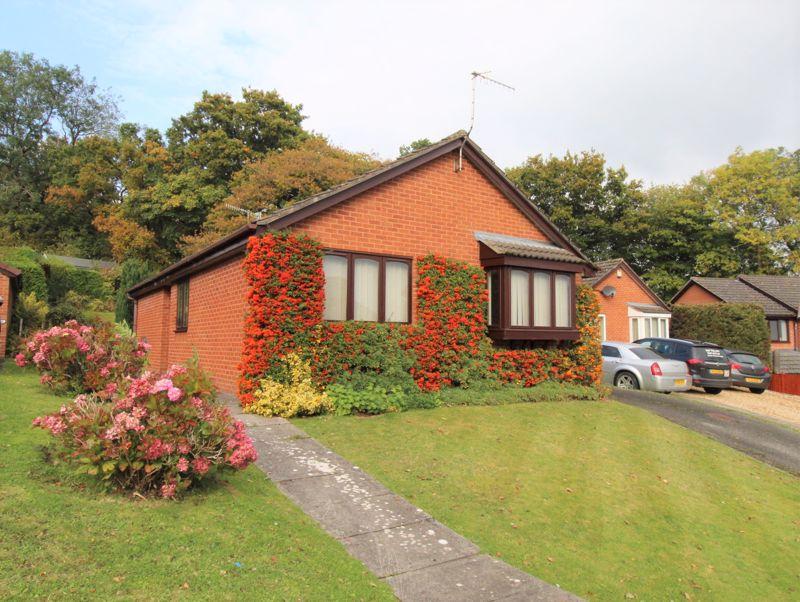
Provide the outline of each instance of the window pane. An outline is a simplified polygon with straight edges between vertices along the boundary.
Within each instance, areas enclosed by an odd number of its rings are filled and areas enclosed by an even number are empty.
[[[522,270],[511,270],[511,318],[510,322],[511,326],[530,326],[529,272]]]
[[[354,320],[378,321],[378,294],[379,272],[379,262],[371,259],[357,258],[354,262]]]
[[[496,270],[490,270],[487,274],[487,285],[489,293],[488,308],[488,325],[500,325],[500,319],[501,298],[500,291],[500,273]]]
[[[327,320],[346,320],[347,296],[347,257],[332,255],[326,255],[323,259],[323,266],[325,277],[325,305],[323,318]]]
[[[606,328],[606,316],[603,314],[599,314],[599,321],[600,335],[601,341],[607,341]]]
[[[644,323],[644,337],[648,337],[652,336],[650,319],[646,318],[643,319]]]
[[[783,341],[788,341],[788,322],[785,320],[781,320],[780,323],[781,326],[780,331],[781,336],[780,340]]]
[[[385,322],[409,322],[408,312],[409,308],[409,266],[406,262],[390,261],[386,261],[385,267],[386,271],[385,296]]]
[[[542,272],[534,272],[534,325],[541,327],[548,327],[552,325],[552,319],[551,315],[552,311],[550,275]]]
[[[555,275],[555,323],[556,327],[569,327],[571,324],[571,302],[570,298],[571,288],[571,277],[566,275]]]
[[[774,341],[777,340],[778,336],[778,328],[777,321],[773,320],[769,320],[770,335],[770,339]]]
[[[631,318],[631,340],[634,341],[639,339],[639,335],[638,318]]]

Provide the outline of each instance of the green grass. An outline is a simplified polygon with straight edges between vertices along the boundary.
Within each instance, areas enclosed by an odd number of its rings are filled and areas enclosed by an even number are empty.
[[[602,600],[797,600],[800,596],[800,480],[722,445],[641,410],[613,402],[572,402],[448,408],[371,417],[323,417],[296,421],[298,425],[455,530],[476,542],[481,549],[537,576],[587,598]]]
[[[6,364],[0,372],[0,599],[18,598],[103,599],[118,595],[128,599],[190,599],[377,600],[393,599],[389,590],[278,492],[255,466],[229,477],[178,502],[134,500],[117,495],[105,495],[89,489],[81,491],[59,479],[65,475],[44,464],[39,447],[47,442],[48,434],[29,425],[36,415],[57,409],[64,399],[45,393],[34,374]]]

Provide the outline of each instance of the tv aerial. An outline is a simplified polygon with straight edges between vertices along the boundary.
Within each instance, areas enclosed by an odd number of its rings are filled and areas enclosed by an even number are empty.
[[[464,141],[459,149],[459,159],[457,172],[462,170],[462,153],[464,144],[471,133],[473,129],[475,120],[476,96],[476,84],[479,79],[499,86],[507,89],[513,92],[516,91],[514,87],[488,76],[492,71],[473,71],[471,74],[471,107],[469,127]]]

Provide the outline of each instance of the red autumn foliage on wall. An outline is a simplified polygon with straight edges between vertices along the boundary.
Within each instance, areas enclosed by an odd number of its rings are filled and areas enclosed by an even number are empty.
[[[322,250],[317,242],[305,236],[287,232],[268,232],[262,236],[250,238],[244,265],[245,274],[250,287],[247,298],[249,310],[245,323],[245,335],[240,367],[239,394],[243,407],[252,403],[252,394],[261,379],[275,368],[278,361],[291,351],[308,348],[312,342],[312,332],[321,323],[324,306],[324,275],[322,267]]]
[[[485,274],[481,268],[467,264],[432,255],[418,259],[417,308],[418,323],[408,340],[408,345],[416,352],[417,360],[411,372],[419,387],[424,390],[436,391],[445,386],[467,382],[472,376],[486,370],[486,305],[488,297]]]

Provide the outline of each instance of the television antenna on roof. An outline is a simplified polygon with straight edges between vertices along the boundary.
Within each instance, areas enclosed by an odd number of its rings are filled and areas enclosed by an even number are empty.
[[[243,215],[254,220],[260,220],[263,216],[264,211],[254,211],[243,208],[228,203],[224,203],[224,207],[232,211]]]
[[[463,147],[472,131],[474,126],[476,101],[476,82],[480,79],[494,84],[514,92],[515,88],[512,86],[490,77],[488,75],[492,71],[473,71],[471,74],[471,108],[469,128],[466,134],[464,141],[459,149],[459,160],[457,172],[462,170],[462,155]]]

